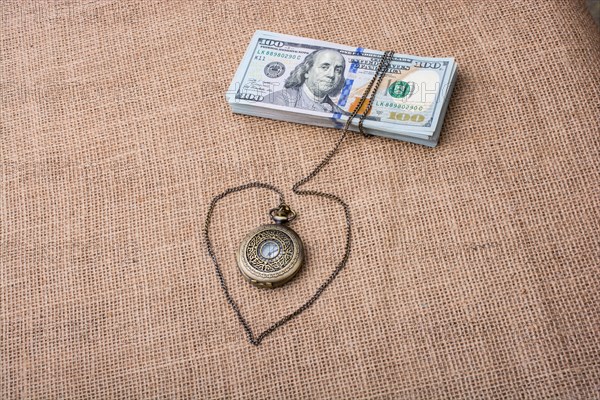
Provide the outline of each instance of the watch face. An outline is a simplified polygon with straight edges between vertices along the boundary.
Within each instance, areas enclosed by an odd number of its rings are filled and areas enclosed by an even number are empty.
[[[279,254],[281,250],[280,245],[276,241],[272,240],[266,240],[259,245],[259,254],[263,259],[268,260],[275,258]]]

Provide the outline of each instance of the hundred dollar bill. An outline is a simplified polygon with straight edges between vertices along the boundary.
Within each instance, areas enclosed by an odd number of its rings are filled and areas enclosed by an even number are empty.
[[[301,123],[340,128],[357,106],[376,70],[383,52],[265,31],[257,31],[251,41],[227,92],[226,97],[234,112]],[[434,146],[437,142],[448,101],[456,76],[457,64],[453,58],[427,58],[401,54],[395,54],[376,94],[370,99],[373,103],[371,110],[363,125],[366,131],[373,134]],[[358,118],[354,118],[353,125],[358,124]],[[359,115],[366,109],[365,103]]]

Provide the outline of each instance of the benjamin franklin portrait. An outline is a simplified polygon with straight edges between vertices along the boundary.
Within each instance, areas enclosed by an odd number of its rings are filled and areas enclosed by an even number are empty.
[[[323,112],[344,113],[331,99],[340,93],[345,83],[344,71],[345,67],[345,59],[338,51],[331,49],[321,49],[313,52],[306,57],[301,64],[297,65],[285,82],[284,89],[275,92],[265,97],[263,102],[284,106],[299,108]]]

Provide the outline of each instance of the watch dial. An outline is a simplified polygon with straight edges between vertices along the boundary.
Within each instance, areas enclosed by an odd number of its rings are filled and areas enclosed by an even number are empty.
[[[259,246],[259,253],[262,258],[269,260],[275,258],[280,252],[280,245],[275,241],[271,240],[267,240]]]

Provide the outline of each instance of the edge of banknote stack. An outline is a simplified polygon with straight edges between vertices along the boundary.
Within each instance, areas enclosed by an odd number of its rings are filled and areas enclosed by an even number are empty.
[[[384,52],[312,39],[258,30],[253,36],[242,60],[226,93],[226,98],[234,113],[331,128],[342,129],[373,75]],[[458,66],[454,58],[427,58],[396,53],[380,86],[372,101],[373,105],[363,124],[363,131],[369,134],[434,147],[438,144],[444,118],[456,79]],[[355,118],[349,129],[357,132],[359,118]],[[366,103],[358,114],[366,108]]]

